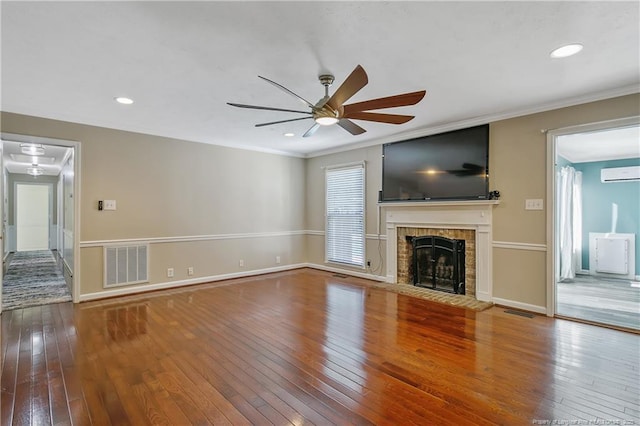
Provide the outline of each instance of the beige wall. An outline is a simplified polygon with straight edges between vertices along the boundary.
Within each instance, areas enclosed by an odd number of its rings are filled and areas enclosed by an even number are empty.
[[[640,94],[611,99],[490,123],[490,187],[501,192],[500,205],[496,206],[493,217],[493,241],[538,244],[547,245],[547,250],[553,249],[546,240],[546,208],[550,201],[546,199],[547,179],[547,138],[543,130],[552,130],[578,125],[640,115]],[[493,251],[493,267],[494,273],[493,296],[539,307],[546,307],[546,253],[537,251],[505,249],[501,248]],[[545,211],[525,211],[524,206],[526,198],[540,198],[545,200]]]
[[[490,188],[501,192],[500,204],[494,208],[493,223],[493,242],[510,243],[518,248],[495,247],[493,251],[493,297],[523,305],[544,309],[546,302],[546,211],[524,211],[524,203],[526,198],[542,198],[547,206],[546,193],[546,135],[540,130],[552,130],[582,124],[640,115],[640,94],[601,101],[490,123]],[[367,234],[374,234],[377,210],[377,191],[381,189],[381,145],[308,159],[307,167],[307,227],[312,230],[324,231],[324,193],[323,166],[363,160],[367,162]],[[324,260],[324,240],[322,235],[315,235],[308,238],[308,256],[310,262],[322,264]],[[378,256],[378,243],[368,238],[366,256],[374,261]],[[375,273],[383,277],[386,271],[384,267]],[[537,250],[527,249],[529,244],[537,245]],[[381,253],[385,253],[383,240]],[[383,226],[381,233],[386,233]]]
[[[301,159],[171,139],[7,113],[2,113],[2,132],[76,141],[80,141],[81,161],[81,295],[102,291],[102,248],[98,245],[116,240],[207,236],[213,240],[203,242],[199,240],[150,244],[150,285],[186,279],[186,267],[194,266],[194,278],[296,264],[305,261],[304,236],[300,236],[304,227],[305,160]],[[98,211],[98,200],[116,199],[117,211]],[[168,279],[165,270],[170,267],[175,268],[175,278]],[[239,268],[239,259],[244,259],[245,267]],[[276,256],[280,256],[282,263],[276,264]]]
[[[351,271],[384,276],[385,228],[380,224],[381,239],[377,238],[379,215],[377,200],[381,184],[381,145],[311,158],[306,160],[228,148],[12,114],[2,113],[2,132],[81,141],[81,190],[82,294],[93,294],[102,291],[102,243],[111,240],[211,236],[208,241],[158,242],[150,245],[151,285],[193,278],[239,274],[303,262],[324,265],[324,167],[362,161],[366,162],[366,256],[372,263],[372,269]],[[546,137],[540,129],[554,129],[636,115],[640,115],[640,95],[623,97],[490,123],[490,187],[502,193],[500,204],[494,208],[493,241],[521,248],[495,247],[493,251],[493,297],[543,308],[546,301],[546,211],[524,211],[524,199],[546,198]],[[116,199],[117,211],[97,211],[97,200]],[[176,275],[172,280],[165,277],[168,266],[175,268]],[[186,277],[186,268],[194,267],[195,277]],[[541,251],[525,249],[528,244],[536,244]],[[281,256],[281,265],[276,265],[275,256]],[[245,261],[245,267],[239,267],[239,258]]]
[[[150,284],[168,284],[206,277],[220,278],[241,275],[278,266],[299,264],[305,262],[305,235],[301,235],[251,238],[232,238],[216,240],[153,243],[149,247],[149,261],[153,266],[150,270]],[[102,291],[103,257],[102,247],[83,247],[81,260],[82,274],[82,294],[94,294]],[[174,268],[175,274],[173,278],[166,277],[166,267]],[[194,276],[187,276],[188,267],[194,267]],[[281,265],[275,265],[275,256],[281,256]],[[239,259],[243,259],[244,267],[239,266]]]

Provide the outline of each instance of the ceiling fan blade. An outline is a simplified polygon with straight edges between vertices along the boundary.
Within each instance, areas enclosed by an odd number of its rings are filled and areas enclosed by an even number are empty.
[[[415,105],[423,99],[426,93],[426,90],[408,93],[370,100],[351,104],[343,106],[344,110],[344,115],[350,114],[354,112],[366,111],[396,107]]]
[[[338,110],[343,104],[368,83],[368,78],[366,73],[362,66],[358,65],[331,97],[326,104],[335,110]]]
[[[393,124],[402,124],[412,120],[415,116],[405,115],[391,114],[387,114],[367,112],[354,112],[347,115],[344,115],[343,118],[361,120],[384,123]]]
[[[312,108],[314,108],[314,104],[313,104],[285,87],[271,80],[261,76],[257,76],[260,78],[268,82],[287,93],[294,97],[306,105]]]
[[[347,119],[344,118],[339,120],[337,124],[344,129],[353,135],[358,135],[363,133],[367,131],[366,130],[351,121]]]
[[[303,134],[303,137],[309,137],[313,135],[320,126],[319,124],[315,123],[314,124],[314,125]]]
[[[255,127],[261,127],[270,125],[283,123],[302,120],[312,119],[312,117],[301,117],[303,118],[298,118],[285,120],[270,122],[266,123],[256,124]]]
[[[252,109],[265,110],[274,111],[291,112],[295,113],[312,114],[311,112],[307,111],[302,111],[294,110],[269,107],[250,105],[234,103],[227,103],[227,104],[235,107]]]

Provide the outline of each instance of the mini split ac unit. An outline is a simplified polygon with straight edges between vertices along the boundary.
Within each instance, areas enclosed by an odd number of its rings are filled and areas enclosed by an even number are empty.
[[[636,181],[640,181],[640,166],[628,166],[630,167],[606,168],[601,170],[601,183],[623,182]]]

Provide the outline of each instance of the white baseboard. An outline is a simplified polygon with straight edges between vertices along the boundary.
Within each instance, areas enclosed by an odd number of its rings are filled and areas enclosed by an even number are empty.
[[[492,302],[492,298],[490,294],[486,292],[484,292],[478,291],[476,294],[476,299],[480,301],[491,302]]]
[[[330,272],[339,273],[356,277],[382,282],[388,282],[388,277],[350,270],[321,264],[309,263],[294,264],[256,270],[239,272],[194,278],[185,280],[173,281],[144,285],[139,285],[107,290],[94,293],[81,294],[78,301],[82,302],[135,294],[159,290],[177,288],[206,283],[265,274],[303,268],[310,268]],[[523,310],[542,314],[546,314],[546,307],[528,304],[501,298],[493,298],[492,301],[496,304]]]
[[[66,259],[62,258],[62,261],[65,268],[68,274],[72,277],[73,277],[73,267],[72,269],[68,263],[67,263]]]
[[[304,266],[314,269],[343,274],[376,281],[384,282],[388,281],[386,277],[367,273],[354,271],[352,270],[329,266],[321,264],[308,263]]]
[[[546,315],[547,311],[546,307],[519,302],[507,299],[497,298],[494,297],[492,300],[494,304],[500,305],[508,307],[541,314]]]
[[[588,276],[592,274],[590,272],[589,270],[581,269],[575,273],[578,275],[584,275]],[[634,280],[636,281],[640,281],[640,275],[635,275]],[[598,274],[594,274],[595,277],[599,276]],[[620,279],[625,279],[624,277]]]
[[[178,288],[193,285],[237,278],[247,277],[275,272],[279,272],[307,267],[307,264],[293,264],[276,267],[218,275],[213,276],[199,277],[185,280],[173,281],[144,285],[139,285],[127,287],[120,287],[116,289],[102,291],[93,293],[81,294],[79,298],[79,302],[84,302],[89,301],[141,293],[159,290]]]

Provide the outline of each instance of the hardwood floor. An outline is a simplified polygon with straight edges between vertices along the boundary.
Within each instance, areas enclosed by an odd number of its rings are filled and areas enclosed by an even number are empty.
[[[640,424],[640,335],[539,316],[531,318],[510,314],[498,306],[479,313],[369,287],[364,279],[334,277],[314,270],[300,270],[77,305],[62,303],[2,313],[1,424],[120,425],[257,424],[359,424],[458,424],[543,424],[546,420],[579,421],[588,424]]]
[[[563,282],[557,283],[557,314],[562,316],[636,330],[640,330],[640,288],[632,286],[630,280],[607,279],[584,275],[578,275],[575,279],[569,282]]]

